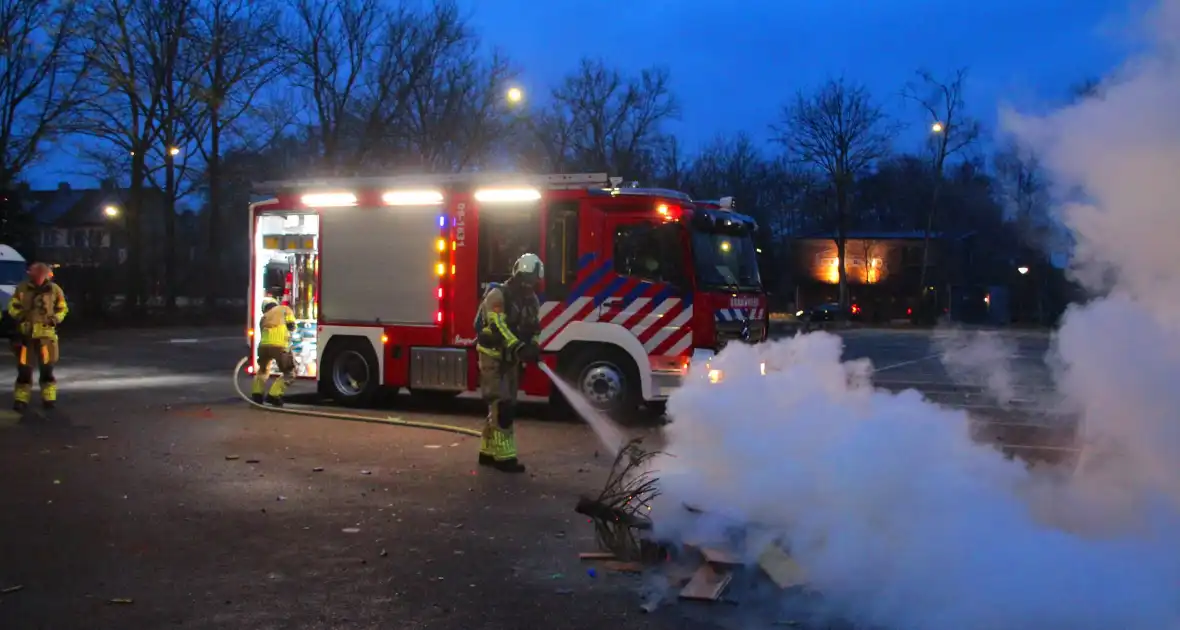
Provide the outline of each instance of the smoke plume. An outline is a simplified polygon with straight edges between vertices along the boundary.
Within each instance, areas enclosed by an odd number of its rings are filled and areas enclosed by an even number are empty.
[[[730,345],[712,364],[726,376],[712,385],[697,368],[669,402],[668,453],[653,466],[660,471],[663,493],[653,509],[658,534],[672,540],[719,538],[722,522],[755,524],[783,539],[828,608],[865,626],[915,630],[1159,629],[1180,625],[1180,454],[1180,267],[1172,263],[1180,222],[1180,0],[1165,0],[1144,20],[1151,52],[1131,61],[1105,82],[1101,97],[1083,100],[1041,118],[1007,114],[1005,127],[1041,158],[1059,186],[1060,217],[1076,241],[1074,274],[1101,298],[1070,308],[1053,341],[1058,392],[1083,419],[1089,464],[1073,477],[1048,479],[970,439],[966,414],[931,404],[913,390],[895,394],[873,388],[868,362],[841,363],[840,338],[819,332],[757,347]],[[705,510],[712,518],[692,518],[684,503]]]

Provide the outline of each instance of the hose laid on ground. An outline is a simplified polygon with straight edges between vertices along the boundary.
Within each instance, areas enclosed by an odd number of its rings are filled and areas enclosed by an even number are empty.
[[[385,418],[356,414],[327,411],[304,405],[286,405],[279,407],[264,405],[255,402],[241,388],[239,377],[246,363],[250,361],[250,357],[246,356],[236,365],[233,375],[234,387],[239,396],[253,407],[273,412],[312,417],[317,417],[341,420],[442,431],[477,437],[481,437],[480,431],[463,427],[438,423],[405,420],[394,418]]]

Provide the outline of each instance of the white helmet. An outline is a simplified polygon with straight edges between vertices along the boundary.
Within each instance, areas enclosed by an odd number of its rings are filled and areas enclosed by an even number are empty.
[[[530,253],[525,253],[519,257],[513,265],[511,275],[516,276],[520,274],[528,274],[532,275],[535,281],[539,281],[544,275],[544,268],[542,260],[536,254]]]

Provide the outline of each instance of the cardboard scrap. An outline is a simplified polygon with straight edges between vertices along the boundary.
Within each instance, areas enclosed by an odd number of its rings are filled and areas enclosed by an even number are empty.
[[[680,597],[686,599],[709,600],[714,601],[718,600],[733,578],[733,574],[724,568],[715,569],[713,565],[704,564],[695,572],[689,582],[680,592]]]
[[[645,568],[643,564],[638,562],[628,562],[611,560],[604,562],[603,566],[608,569],[613,571],[625,573],[642,573]]]
[[[792,558],[777,545],[772,543],[765,548],[758,558],[757,562],[760,567],[780,588],[786,589],[807,583],[805,569]]]

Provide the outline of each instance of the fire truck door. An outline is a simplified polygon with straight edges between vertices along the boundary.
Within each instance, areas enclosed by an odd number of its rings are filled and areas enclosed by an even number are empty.
[[[612,263],[605,285],[595,297],[599,304],[598,320],[624,325],[640,336],[642,332],[659,322],[680,300],[670,299],[680,297],[684,275],[678,235],[679,225],[631,217],[612,217],[608,222],[605,237],[610,240],[605,249],[612,254]]]

